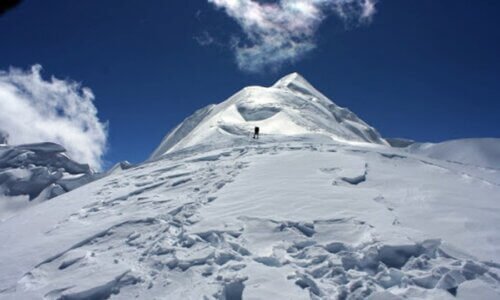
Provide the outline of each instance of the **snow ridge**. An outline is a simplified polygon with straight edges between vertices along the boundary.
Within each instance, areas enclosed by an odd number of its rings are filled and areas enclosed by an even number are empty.
[[[447,141],[435,144],[431,143],[414,143],[407,148],[408,152],[424,155],[436,159],[444,160],[459,163],[489,168],[500,169],[500,139],[496,138],[470,138],[468,139],[460,139]]]

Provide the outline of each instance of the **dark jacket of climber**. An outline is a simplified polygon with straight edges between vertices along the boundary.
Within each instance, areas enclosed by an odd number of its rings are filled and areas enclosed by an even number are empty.
[[[254,129],[254,133],[253,137],[254,139],[258,139],[259,138],[259,134],[260,128],[256,126]]]

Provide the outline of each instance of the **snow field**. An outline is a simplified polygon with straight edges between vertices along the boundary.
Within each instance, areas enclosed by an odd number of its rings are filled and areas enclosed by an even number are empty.
[[[20,213],[0,226],[0,259],[2,263],[0,299],[85,299],[128,298],[155,299],[361,299],[421,298],[432,299],[462,298],[474,293],[486,297],[499,296],[500,269],[496,259],[500,252],[494,229],[497,223],[499,175],[478,168],[433,160],[387,148],[355,147],[346,145],[288,141],[266,144],[257,144],[205,152],[179,152],[160,160],[113,173],[109,176]],[[471,208],[470,195],[477,195],[477,201]],[[490,210],[491,214],[475,211],[479,208]]]

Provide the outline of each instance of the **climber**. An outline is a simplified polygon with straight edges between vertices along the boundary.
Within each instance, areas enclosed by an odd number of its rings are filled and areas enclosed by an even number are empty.
[[[254,129],[254,133],[253,137],[254,139],[258,139],[259,137],[259,129],[260,131],[259,127],[256,126]]]

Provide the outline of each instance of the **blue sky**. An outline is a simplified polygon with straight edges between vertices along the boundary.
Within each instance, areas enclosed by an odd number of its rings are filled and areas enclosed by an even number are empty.
[[[241,26],[223,10],[204,0],[148,0],[87,0],[83,1],[46,0],[42,1],[25,1],[0,17],[0,70],[6,70],[11,66],[27,69],[36,64],[42,64],[44,78],[72,79],[92,89],[100,120],[108,122],[108,149],[104,158],[108,165],[121,160],[140,162],[150,154],[169,130],[197,109],[211,103],[221,102],[243,87],[249,85],[270,85],[284,75],[296,70],[337,104],[347,107],[381,132],[384,137],[404,137],[422,141],[437,141],[469,137],[500,137],[498,123],[500,112],[500,20],[497,16],[500,6],[500,1],[440,0],[379,0],[371,22],[347,25],[334,15],[327,15],[311,39],[316,47],[290,63],[252,72],[239,68],[230,45],[233,38],[244,35]]]

